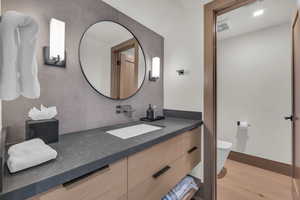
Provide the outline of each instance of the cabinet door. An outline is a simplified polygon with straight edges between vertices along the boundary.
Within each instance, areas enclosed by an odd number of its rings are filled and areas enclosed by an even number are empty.
[[[101,170],[81,179],[68,183],[63,186],[60,186],[54,189],[40,195],[31,199],[36,200],[97,200],[127,200],[127,159],[124,159],[106,167]]]
[[[191,151],[191,149],[195,148],[199,148],[200,150],[201,144],[201,128],[197,128],[195,129],[194,129],[185,133],[184,136],[184,151],[187,152]]]
[[[190,173],[201,161],[201,152],[200,148],[192,148],[191,150],[193,151],[190,151],[186,154],[185,159],[186,159],[185,164],[187,172],[188,173]]]
[[[201,162],[201,130],[200,128],[196,128],[184,134],[184,152],[188,155],[184,158],[186,158],[186,167],[188,171],[188,173]]]
[[[184,154],[182,146],[183,146],[183,135],[180,135],[167,141],[154,146],[146,150],[133,155],[128,158],[128,186],[129,190],[136,187],[136,186],[142,184],[146,180],[152,179],[152,175],[169,164],[176,160]]]
[[[187,172],[185,164],[186,159],[185,156],[181,156],[179,159],[172,163],[162,168],[151,176],[138,185],[128,191],[128,200],[159,200],[169,192],[180,180],[186,176]]]

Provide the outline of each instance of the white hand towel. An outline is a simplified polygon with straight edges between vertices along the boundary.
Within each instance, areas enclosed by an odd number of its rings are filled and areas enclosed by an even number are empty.
[[[9,157],[7,161],[7,165],[9,169],[10,172],[13,173],[32,167],[39,165],[46,162],[54,159],[57,157],[57,153],[54,149],[47,145],[42,141],[38,139],[34,139],[34,140],[27,141],[13,146],[9,148],[8,153],[9,151]]]
[[[0,95],[0,99],[5,100],[13,100],[22,95],[28,98],[38,98],[40,95],[40,87],[37,75],[37,62],[35,57],[36,49],[36,42],[38,30],[38,24],[30,17],[14,11],[8,11],[2,15],[2,20],[0,24]]]
[[[24,20],[23,24],[19,28],[20,37],[18,63],[18,67],[20,71],[20,87],[21,95],[28,98],[34,99],[40,97],[40,86],[38,78],[38,69],[36,57],[36,50],[37,36],[39,29],[37,22],[32,18],[28,16],[23,16]]]
[[[45,145],[44,141],[38,138],[34,139],[32,139],[18,144],[12,145],[8,150],[8,154],[9,156],[12,155],[19,153],[27,149],[29,149],[37,147],[44,145]]]

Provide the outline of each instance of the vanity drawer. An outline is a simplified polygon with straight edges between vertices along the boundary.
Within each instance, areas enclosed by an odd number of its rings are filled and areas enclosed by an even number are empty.
[[[141,183],[137,185],[133,188],[129,190],[128,195],[128,200],[159,200],[169,192],[180,180],[186,176],[187,172],[185,164],[186,159],[185,157],[187,156],[181,156],[180,158],[171,164],[168,165],[162,168],[161,167],[161,171],[157,171],[156,175],[158,176],[152,177],[152,176],[148,178]]]
[[[127,200],[127,159],[124,159],[108,166],[99,171],[92,174],[84,178],[64,184],[64,185],[56,188],[33,198],[33,200],[67,200],[69,199],[76,200]]]
[[[196,147],[196,149],[201,149],[201,128],[196,128],[192,130],[185,133],[184,136],[184,152],[188,153],[189,152],[193,151]]]
[[[184,154],[182,147],[183,143],[183,135],[180,135],[167,141],[154,146],[141,152],[135,154],[129,157],[128,158],[128,186],[129,190],[135,187],[143,182],[148,179],[151,179],[153,174],[154,174],[158,171],[166,166],[176,160]]]
[[[201,161],[201,149],[199,148],[194,148],[196,147],[192,148],[189,152],[188,151],[185,157],[186,161],[185,162],[186,169],[189,174]]]

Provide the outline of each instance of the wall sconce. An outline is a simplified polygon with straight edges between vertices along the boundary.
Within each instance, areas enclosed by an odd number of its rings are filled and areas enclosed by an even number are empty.
[[[66,62],[65,41],[65,22],[52,18],[50,21],[50,46],[48,47],[44,47],[44,63],[47,65],[59,67],[66,67]]]
[[[152,59],[152,68],[149,73],[149,80],[151,81],[155,81],[159,79],[160,77],[160,59],[159,57],[155,57],[153,58]]]

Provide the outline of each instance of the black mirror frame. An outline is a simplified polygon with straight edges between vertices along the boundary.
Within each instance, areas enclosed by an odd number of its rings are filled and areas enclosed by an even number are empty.
[[[124,25],[118,22],[111,20],[101,20],[95,23],[94,23],[87,28],[82,35],[79,43],[78,52],[78,57],[81,70],[82,73],[85,79],[92,88],[100,95],[112,100],[121,101],[129,99],[136,95],[142,88],[145,82],[146,77],[147,73],[147,64],[146,55],[142,46],[140,42],[130,29],[128,28]],[[145,70],[144,77],[142,83],[135,93],[128,97],[121,99],[114,98],[107,96],[103,94],[95,88],[91,82],[90,82],[83,69],[82,63],[80,57],[80,49],[82,41],[87,31],[93,26],[102,22],[111,22],[119,25],[126,29],[128,32],[132,34],[132,35],[137,41],[140,47],[141,48],[145,63]]]

